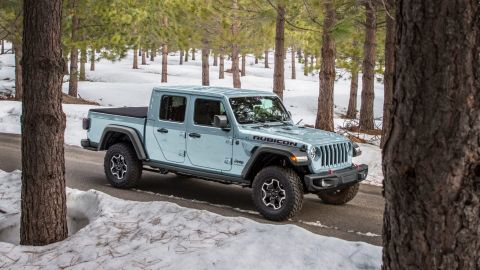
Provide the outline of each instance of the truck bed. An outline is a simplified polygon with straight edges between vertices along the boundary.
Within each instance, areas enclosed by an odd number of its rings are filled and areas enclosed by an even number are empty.
[[[92,109],[89,111],[94,112],[107,114],[123,116],[138,118],[147,118],[148,107],[120,107],[118,108],[112,108]]]

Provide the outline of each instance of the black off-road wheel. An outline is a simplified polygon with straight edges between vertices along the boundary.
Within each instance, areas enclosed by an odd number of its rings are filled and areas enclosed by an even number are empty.
[[[358,183],[353,185],[342,189],[336,190],[331,192],[319,193],[318,196],[324,203],[334,205],[342,205],[347,203],[353,199],[357,194],[359,190],[359,185]]]
[[[142,162],[138,159],[134,149],[129,143],[118,143],[113,145],[108,149],[104,159],[104,168],[106,176],[110,184],[115,187],[125,189],[132,188],[136,186],[142,174]]]
[[[252,189],[253,187],[253,202],[258,212],[268,220],[277,221],[282,221],[292,217],[302,208],[303,200],[303,186],[299,177],[295,171],[289,168],[284,168],[277,166],[271,166],[263,169],[257,174],[253,182]]]

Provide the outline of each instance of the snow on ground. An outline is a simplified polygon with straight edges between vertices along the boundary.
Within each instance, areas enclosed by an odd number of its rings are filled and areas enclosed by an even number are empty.
[[[87,82],[79,82],[79,95],[83,98],[95,101],[104,106],[147,106],[149,101],[152,87],[163,85],[201,85],[201,60],[187,62],[179,66],[179,53],[170,53],[168,60],[168,83],[160,84],[161,70],[161,58],[157,57],[154,62],[147,60],[147,65],[139,65],[140,69],[136,70],[131,69],[133,56],[131,52],[126,58],[112,63],[106,60],[102,60],[96,64],[96,71],[87,71]],[[318,79],[318,74],[303,76],[302,64],[297,64],[297,80],[290,80],[291,64],[291,57],[287,57],[285,69],[286,79],[286,89],[284,95],[284,99],[287,109],[291,111],[295,122],[302,120],[302,124],[314,124],[316,116],[319,84]],[[262,61],[255,65],[253,57],[247,56],[246,76],[241,78],[242,88],[266,90],[271,91],[273,83],[273,67],[265,70]],[[93,106],[85,105],[64,105],[64,110],[67,116],[67,126],[65,138],[65,143],[73,145],[79,145],[81,139],[86,136],[81,127],[81,119],[87,115],[88,111]],[[362,156],[353,161],[357,163],[365,163],[369,165],[369,175],[367,183],[381,185],[383,178],[381,167],[381,151],[377,146],[361,145],[363,152]],[[6,101],[0,101],[0,132],[20,133],[19,116],[21,112],[21,106],[18,102]],[[336,128],[344,126],[344,120],[340,118],[340,114],[345,112],[348,105],[350,81],[347,74],[341,70],[337,71],[343,77],[336,81],[334,97],[336,117],[334,120]],[[14,58],[12,54],[0,55],[0,92],[13,91],[14,81]],[[232,86],[232,77],[231,73],[225,73],[225,80],[218,79],[218,68],[210,65],[210,85],[215,86]],[[381,117],[383,108],[383,85],[376,82],[374,110],[376,117]],[[68,92],[68,82],[63,85],[64,92]],[[230,68],[230,61],[225,60],[225,67]],[[273,63],[273,54],[270,53],[269,63]],[[357,103],[360,104],[361,95],[359,94]]]
[[[381,247],[359,242],[352,242],[313,234],[295,225],[278,225],[262,224],[243,218],[224,217],[207,211],[184,208],[172,203],[164,202],[137,202],[121,200],[97,191],[92,190],[85,192],[72,189],[67,189],[67,202],[70,237],[64,241],[41,247],[25,246],[18,245],[20,212],[21,171],[9,173],[0,171],[0,268],[5,269],[31,268],[40,269],[57,269],[61,268],[78,269],[379,269],[381,265]]]

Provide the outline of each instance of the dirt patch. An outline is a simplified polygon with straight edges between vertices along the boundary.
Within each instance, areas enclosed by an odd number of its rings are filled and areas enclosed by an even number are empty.
[[[81,98],[82,97],[77,98],[70,96],[66,94],[62,94],[62,103],[65,104],[74,104],[93,105],[100,105],[99,103]]]

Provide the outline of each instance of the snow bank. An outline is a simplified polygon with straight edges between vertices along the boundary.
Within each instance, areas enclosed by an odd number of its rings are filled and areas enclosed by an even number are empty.
[[[63,104],[63,110],[66,114],[66,118],[65,143],[71,145],[80,145],[80,140],[86,137],[86,131],[82,129],[82,119],[88,115],[88,110],[99,106],[85,105]],[[20,134],[21,132],[20,117],[22,113],[22,106],[21,102],[15,101],[0,101],[0,132],[7,133]]]
[[[361,242],[349,242],[335,238],[316,235],[294,225],[274,225],[262,224],[243,218],[235,218],[225,217],[205,211],[184,208],[172,203],[164,202],[153,202],[145,203],[121,200],[93,190],[84,192],[68,188],[67,193],[68,217],[72,220],[84,220],[80,230],[64,241],[42,247],[21,246],[6,242],[0,242],[0,268],[5,269],[30,268],[53,269],[70,267],[76,269],[269,269],[379,269],[381,264],[381,248]],[[5,234],[18,236],[18,230],[20,202],[20,172],[7,173],[0,170],[0,241],[13,241],[5,238]]]

